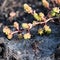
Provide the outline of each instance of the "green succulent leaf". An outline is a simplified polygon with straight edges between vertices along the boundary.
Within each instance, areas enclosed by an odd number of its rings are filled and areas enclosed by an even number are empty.
[[[39,15],[35,12],[33,15],[36,20],[39,21],[40,21],[40,19]]]
[[[38,29],[38,33],[39,35],[43,35],[44,34],[44,30],[41,28],[42,29]]]
[[[53,11],[51,11],[51,15],[52,17],[56,15],[57,14]]]

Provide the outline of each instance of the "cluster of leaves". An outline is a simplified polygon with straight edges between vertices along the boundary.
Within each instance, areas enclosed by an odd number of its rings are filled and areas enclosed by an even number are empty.
[[[24,30],[26,30],[26,33],[24,34],[21,33],[24,32],[19,29],[20,27],[19,28],[19,23],[18,22],[14,22],[13,25],[13,27],[17,30],[13,32],[14,31],[10,31],[12,30],[7,26],[6,25],[3,29],[3,32],[6,34],[8,39],[11,39],[13,36],[13,34],[20,32],[20,34],[18,34],[18,38],[20,39],[24,38],[25,39],[30,39],[32,35],[31,36],[30,29],[39,24],[39,25],[43,25],[44,24],[43,28],[39,28],[37,32],[38,32],[39,35],[43,35],[44,33],[49,34],[51,33],[51,29],[47,24],[47,22],[55,18],[56,17],[58,17],[56,16],[60,14],[60,10],[59,7],[53,7],[50,11],[48,18],[47,19],[47,15],[46,17],[43,12],[38,13],[34,10],[27,4],[25,3],[23,6],[24,9],[27,13],[32,15],[35,19],[33,22],[34,23],[22,23],[21,25]],[[45,0],[42,0],[42,3],[44,7],[50,9],[49,4],[49,2]],[[10,18],[16,17],[16,13],[12,12],[10,14]],[[60,0],[56,0],[56,2],[55,0],[56,4],[60,5],[59,2],[60,4]]]
[[[13,26],[16,30],[17,31],[13,31],[7,26],[6,25],[3,29],[3,32],[6,34],[8,39],[12,39],[12,38],[14,34],[19,32],[18,37],[18,38],[22,39],[20,38],[29,39],[31,38],[31,34],[28,32],[23,35],[22,33],[21,35],[21,30],[19,28],[19,23],[18,22],[14,22],[13,25]],[[23,29],[29,29],[29,24],[25,23],[22,24]]]
[[[16,28],[18,30],[13,32],[8,26],[6,26],[3,28],[3,32],[6,34],[8,39],[11,39],[13,36],[13,34],[18,32],[19,30],[19,24],[16,22],[15,21],[13,25],[15,29]]]

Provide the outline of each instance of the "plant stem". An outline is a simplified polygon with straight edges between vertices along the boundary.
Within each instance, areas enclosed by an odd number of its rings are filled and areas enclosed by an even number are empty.
[[[11,33],[13,34],[12,35],[19,32],[20,31],[15,31]]]
[[[37,22],[34,24],[28,25],[32,27],[28,29],[28,33],[29,32],[31,28],[39,24],[43,24],[48,22],[49,21],[60,17],[52,17],[54,18],[50,18],[43,22]],[[17,31],[12,32],[12,34],[13,34],[17,33],[21,30]],[[21,31],[21,32],[22,32],[23,31]]]
[[[60,17],[52,17],[54,18],[50,18],[43,22],[37,22],[34,24],[32,24],[32,28],[33,27],[39,24],[43,24],[48,22],[49,21]]]

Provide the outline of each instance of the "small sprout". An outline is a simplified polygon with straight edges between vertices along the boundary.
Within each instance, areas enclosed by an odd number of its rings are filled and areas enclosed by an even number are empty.
[[[22,23],[22,27],[25,29],[28,29],[29,27],[28,23]]]
[[[50,14],[52,18],[54,16],[57,14],[53,11],[52,10]]]
[[[14,22],[13,26],[18,30],[19,30],[19,23],[18,22]]]
[[[18,38],[21,39],[23,38],[23,34],[19,33],[21,34],[18,34]]]
[[[8,39],[11,39],[13,36],[12,31],[7,27],[9,26],[5,26],[3,29],[3,31],[7,36]]]
[[[10,12],[10,17],[15,17],[16,15],[16,13],[14,12]]]
[[[55,14],[60,12],[60,9],[58,7],[54,7],[52,10],[50,15],[53,17],[54,16],[55,16],[57,15]]]
[[[49,26],[45,25],[44,24],[44,29],[47,31],[49,28]]]
[[[35,11],[33,15],[34,17],[37,21],[41,21],[39,16]]]
[[[40,20],[43,20],[44,18],[44,13],[40,12],[39,14]]]
[[[13,35],[11,34],[7,35],[8,40],[9,39],[12,39]]]
[[[44,30],[41,28],[42,29],[38,29],[38,33],[39,35],[43,35],[44,34]]]
[[[40,12],[39,15],[40,17],[44,17],[44,13]]]
[[[45,25],[44,28],[45,33],[50,34],[51,32],[51,30],[49,26]]]
[[[23,6],[26,12],[31,13],[33,12],[32,8],[27,4],[23,4],[25,5]]]
[[[50,34],[51,33],[51,29],[49,28],[47,32],[47,34]]]
[[[49,9],[49,2],[46,0],[42,0],[42,2],[43,6]]]
[[[29,33],[25,33],[27,34],[24,34],[23,38],[24,36],[24,39],[30,39],[31,38],[31,34]]]
[[[5,26],[3,29],[3,32],[7,35],[11,33],[11,30],[7,27],[9,26]]]
[[[54,7],[53,10],[55,13],[59,13],[60,10],[59,7]]]

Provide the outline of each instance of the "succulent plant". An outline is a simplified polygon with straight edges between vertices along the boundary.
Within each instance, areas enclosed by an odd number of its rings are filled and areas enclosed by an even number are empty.
[[[41,21],[40,17],[39,16],[35,11],[33,15],[34,17],[37,21]]]
[[[9,39],[12,39],[13,35],[11,34],[7,35],[8,40]]]
[[[39,15],[40,17],[44,17],[44,13],[40,12]]]
[[[42,3],[44,7],[49,8],[49,2],[46,0],[42,0]]]
[[[14,12],[10,12],[10,17],[15,17],[16,15],[16,13]]]
[[[55,13],[59,13],[60,10],[59,7],[54,7],[53,10]]]
[[[57,14],[53,11],[52,10],[50,14],[52,17],[56,15]]]
[[[38,33],[39,35],[43,35],[44,33],[44,31],[41,27],[39,30],[38,28]]]
[[[22,23],[22,27],[25,29],[28,29],[29,27],[28,23]]]
[[[46,14],[42,12],[44,11],[37,13],[35,9],[34,11],[31,6],[30,6],[26,3],[22,5],[24,6],[23,7],[24,9],[27,13],[32,15],[32,16],[36,19],[32,21],[34,22],[28,22],[30,23],[23,21],[23,23],[21,23],[21,27],[16,19],[15,23],[13,20],[13,27],[16,29],[13,31],[8,27],[10,26],[5,26],[3,29],[3,33],[5,33],[6,34],[8,39],[12,39],[13,35],[13,34],[17,33],[19,39],[23,39],[22,38],[26,39],[30,39],[31,37],[30,31],[31,32],[30,30],[34,27],[40,25],[38,26],[42,26],[43,28],[39,28],[38,30],[38,34],[41,35],[45,34],[43,33],[50,34],[52,30],[51,29],[47,24],[47,22],[51,21],[49,20],[54,20],[57,16],[59,19],[60,15],[60,8],[58,7],[52,7],[51,10],[47,10],[49,11],[47,15],[43,15]],[[46,0],[42,0],[42,5],[46,8],[50,9],[50,6],[48,1]],[[13,12],[10,12],[9,16],[10,14],[10,18],[15,18],[17,14],[18,13],[20,12],[16,12],[12,11]],[[53,2],[56,2],[56,4],[60,5],[59,2],[60,4],[60,0],[56,0]],[[23,34],[22,33],[22,32],[24,31],[26,32]],[[48,15],[49,15],[49,16],[48,17]],[[36,21],[35,22],[35,20],[36,20]],[[20,22],[20,21],[19,20],[19,22]],[[43,27],[43,26],[44,26],[45,27]],[[20,34],[19,35],[19,33],[20,33]],[[22,30],[23,30],[23,31],[22,31]]]
[[[30,39],[31,38],[31,34],[29,33],[25,33],[27,34],[24,34],[23,38],[24,36],[24,39]]]
[[[14,22],[13,26],[18,30],[19,30],[19,23],[18,22]]]
[[[19,33],[21,34],[18,34],[18,38],[21,39],[23,38],[23,34]]]
[[[3,29],[3,32],[7,35],[11,33],[11,31],[9,27],[7,26],[6,25]]]
[[[45,25],[44,28],[45,33],[50,34],[51,32],[51,30],[49,26]]]
[[[31,13],[33,12],[31,7],[27,4],[25,3],[23,6],[26,12]]]

